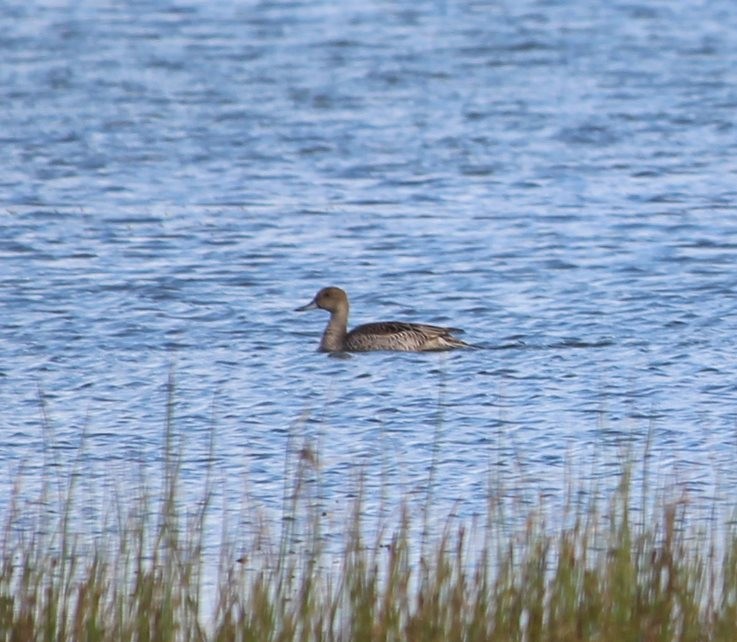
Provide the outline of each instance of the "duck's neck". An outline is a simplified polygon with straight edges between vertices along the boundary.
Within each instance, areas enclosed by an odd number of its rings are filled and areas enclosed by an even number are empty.
[[[328,352],[338,352],[343,350],[344,342],[347,332],[348,309],[344,310],[338,310],[331,312],[331,316],[327,326],[323,334],[320,347],[321,351]]]

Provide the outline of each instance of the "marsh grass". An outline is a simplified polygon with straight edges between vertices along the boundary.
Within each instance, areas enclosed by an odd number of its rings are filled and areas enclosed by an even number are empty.
[[[282,531],[272,536],[265,528],[248,545],[235,545],[225,526],[214,582],[205,581],[209,557],[203,554],[207,519],[218,519],[212,500],[213,480],[209,475],[195,509],[180,498],[180,450],[169,411],[159,491],[140,489],[134,502],[117,506],[112,526],[99,529],[106,534],[91,541],[79,533],[73,520],[77,466],[64,479],[46,480],[39,499],[25,502],[20,487],[6,510],[0,546],[0,640],[129,640],[134,641],[204,640],[256,642],[379,641],[455,642],[500,641],[734,641],[737,637],[737,533],[726,523],[713,533],[689,528],[689,502],[662,492],[654,503],[645,488],[638,503],[654,505],[646,521],[633,522],[631,464],[622,464],[617,490],[582,507],[570,505],[566,523],[551,532],[543,506],[529,509],[513,530],[491,497],[488,515],[470,523],[431,520],[427,505],[419,524],[412,523],[409,499],[395,519],[366,523],[361,477],[355,482],[355,499],[342,521],[342,553],[331,552],[325,547],[324,516],[319,503],[319,452],[308,441],[291,448],[286,466]]]

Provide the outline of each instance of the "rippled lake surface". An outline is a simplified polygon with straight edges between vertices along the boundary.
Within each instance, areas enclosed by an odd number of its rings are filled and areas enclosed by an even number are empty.
[[[182,484],[197,495],[214,461],[216,496],[238,508],[243,491],[268,513],[281,505],[288,450],[308,444],[319,452],[321,495],[328,510],[339,510],[363,473],[370,502],[380,491],[424,503],[429,479],[435,506],[467,517],[485,511],[490,478],[506,489],[563,501],[571,473],[586,483],[612,483],[629,449],[638,463],[647,452],[652,479],[675,483],[696,505],[731,500],[737,477],[737,269],[737,5],[730,1],[665,3],[528,0],[504,2],[317,1],[265,2],[2,2],[0,66],[0,348],[1,504],[21,478],[29,490],[53,468],[82,470],[81,489],[92,521],[141,469],[160,469],[167,414],[167,380],[174,378],[173,424],[183,446]],[[365,353],[341,360],[315,352],[327,314],[292,312],[326,284],[342,285],[351,295],[353,323],[394,318],[460,326],[477,349],[440,354]]]

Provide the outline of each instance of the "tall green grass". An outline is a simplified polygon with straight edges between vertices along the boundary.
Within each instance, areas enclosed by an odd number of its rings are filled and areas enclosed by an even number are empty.
[[[212,501],[211,479],[193,508],[181,495],[180,460],[170,413],[158,492],[138,488],[135,501],[117,510],[115,518],[94,541],[82,535],[73,518],[77,473],[44,485],[41,498],[26,502],[20,486],[6,512],[0,545],[0,641],[46,640],[135,641],[206,640],[255,642],[368,641],[466,642],[555,641],[648,642],[737,641],[737,533],[727,523],[714,532],[696,531],[689,526],[689,503],[661,494],[647,523],[633,521],[631,467],[623,464],[617,489],[583,508],[571,506],[570,520],[551,533],[543,506],[529,510],[514,530],[490,499],[489,514],[476,522],[460,523],[449,518],[429,536],[427,524],[412,523],[409,498],[395,519],[365,519],[362,485],[357,481],[354,502],[342,520],[342,552],[325,547],[325,520],[315,493],[320,471],[319,453],[308,443],[294,447],[285,485],[285,513],[280,533],[259,532],[245,551],[231,544],[232,535],[224,532],[218,568],[208,569],[211,558],[204,555],[207,520],[220,519]]]

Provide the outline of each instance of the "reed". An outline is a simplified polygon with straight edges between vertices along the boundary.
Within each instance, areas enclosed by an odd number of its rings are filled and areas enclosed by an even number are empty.
[[[368,524],[364,514],[364,491],[359,477],[351,510],[342,518],[342,551],[336,553],[325,546],[325,521],[318,502],[320,455],[309,442],[290,447],[286,476],[283,528],[273,537],[264,529],[246,552],[238,552],[226,532],[214,581],[206,582],[208,558],[203,555],[207,519],[219,519],[212,505],[212,480],[209,476],[195,509],[181,496],[180,451],[170,412],[158,492],[139,488],[134,502],[117,506],[115,522],[100,529],[105,535],[90,542],[73,522],[77,469],[65,479],[45,482],[40,496],[26,502],[20,486],[6,509],[0,547],[0,640],[173,641],[205,640],[254,642],[321,641],[367,642],[584,641],[734,641],[737,637],[737,533],[727,524],[710,534],[689,527],[689,503],[660,493],[647,523],[633,521],[631,466],[623,463],[619,485],[611,495],[570,510],[571,518],[551,533],[543,506],[533,509],[511,530],[489,500],[490,514],[470,524],[447,519],[433,534],[426,517],[413,524],[408,498],[396,518]]]

